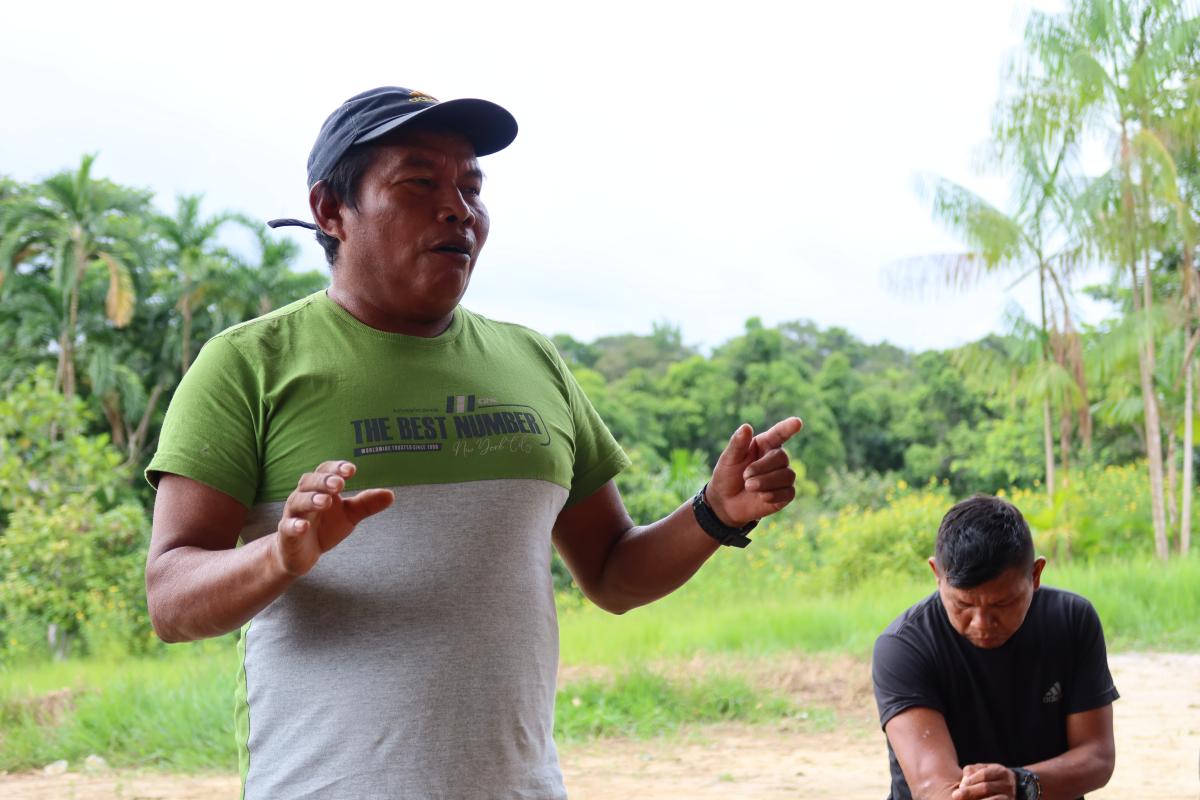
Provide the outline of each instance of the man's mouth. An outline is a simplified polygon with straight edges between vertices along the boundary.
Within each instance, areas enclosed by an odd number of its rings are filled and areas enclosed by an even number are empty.
[[[436,245],[432,248],[433,252],[465,256],[469,258],[471,255],[471,250],[470,243],[464,240],[459,241],[453,241],[443,242]]]

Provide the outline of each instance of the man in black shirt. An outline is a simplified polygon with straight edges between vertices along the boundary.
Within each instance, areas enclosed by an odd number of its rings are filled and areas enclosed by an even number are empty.
[[[977,496],[955,505],[942,520],[931,564],[939,590],[902,613],[875,641],[872,683],[888,744],[892,780],[890,800],[1071,800],[1107,784],[1115,762],[1111,703],[1118,697],[1109,671],[1100,620],[1091,604],[1080,595],[1039,585],[1046,559],[1036,558],[1028,526],[1017,508],[996,497]]]

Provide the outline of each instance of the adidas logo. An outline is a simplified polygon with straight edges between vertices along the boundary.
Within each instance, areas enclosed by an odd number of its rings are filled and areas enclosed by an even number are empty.
[[[1044,694],[1042,700],[1043,704],[1051,704],[1060,701],[1062,697],[1062,691],[1060,683],[1056,681]]]

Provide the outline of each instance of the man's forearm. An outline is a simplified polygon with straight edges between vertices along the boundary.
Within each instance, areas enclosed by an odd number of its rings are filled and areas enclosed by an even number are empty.
[[[910,784],[910,790],[913,800],[952,800],[954,791],[959,788],[959,782],[942,779],[932,779],[926,782],[914,785]]]
[[[632,527],[616,540],[604,563],[593,600],[607,610],[620,613],[663,597],[683,585],[718,548],[718,543],[701,529],[696,520],[689,500],[665,518],[648,525]]]
[[[1115,763],[1115,754],[1112,749],[1101,743],[1090,742],[1070,749],[1062,755],[1025,767],[1038,775],[1043,791],[1043,800],[1072,800],[1105,786],[1111,777]]]
[[[155,630],[165,642],[182,642],[217,636],[238,629],[285,591],[295,579],[284,571],[273,551],[276,534],[272,533],[237,549],[210,550],[189,546],[178,547],[159,554],[147,565],[147,596],[149,612]]]

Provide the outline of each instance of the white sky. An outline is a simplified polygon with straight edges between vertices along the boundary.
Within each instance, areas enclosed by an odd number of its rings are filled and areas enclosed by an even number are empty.
[[[914,175],[930,171],[967,184],[1002,205],[1007,195],[1004,179],[975,172],[1007,55],[1018,42],[1029,2],[926,0],[863,2],[569,2],[283,3],[43,2],[6,7],[0,53],[0,172],[28,182],[77,164],[81,153],[99,151],[96,173],[122,183],[152,188],[166,210],[177,193],[204,192],[206,213],[233,208],[257,217],[306,216],[305,159],[322,121],[345,97],[383,83],[407,86],[444,99],[474,95],[500,102],[516,115],[522,131],[510,149],[483,159],[493,230],[464,303],[486,315],[588,340],[605,333],[648,332],[655,319],[680,324],[687,342],[711,346],[736,334],[753,314],[770,324],[804,318],[910,348],[948,347],[999,329],[1003,310],[1013,297],[1002,280],[971,294],[922,299],[889,291],[882,276],[896,260],[962,248],[936,225],[913,191]],[[301,232],[303,268],[324,268],[322,253],[309,234]],[[1017,289],[1015,299],[1028,304],[1033,287]]]

